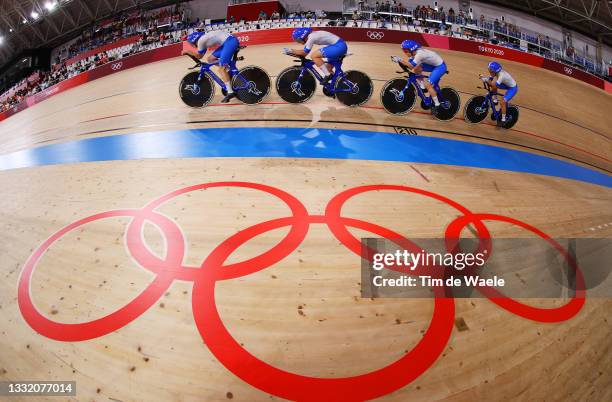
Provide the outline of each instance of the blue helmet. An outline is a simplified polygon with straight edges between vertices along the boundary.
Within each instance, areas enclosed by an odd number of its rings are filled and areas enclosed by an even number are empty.
[[[494,73],[499,73],[502,69],[502,65],[497,62],[493,61],[489,63],[488,66],[489,71],[490,71]]]
[[[190,43],[195,45],[200,38],[202,36],[206,33],[203,32],[195,31],[194,32],[188,35],[186,40]]]
[[[308,27],[304,27],[302,28],[297,28],[293,31],[292,36],[293,40],[303,42],[305,42],[308,35],[312,32],[312,28]]]
[[[413,52],[420,48],[421,48],[420,44],[417,42],[413,40],[404,40],[401,45],[403,50],[408,50],[411,52]]]

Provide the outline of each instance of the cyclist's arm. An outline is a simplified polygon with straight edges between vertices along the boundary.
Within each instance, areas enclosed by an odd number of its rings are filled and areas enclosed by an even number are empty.
[[[291,53],[297,56],[306,56],[308,53],[303,49],[290,49]]]
[[[410,68],[412,68],[412,65],[405,59],[403,59],[398,56],[397,57],[400,60],[396,61],[401,65]],[[395,59],[393,58],[397,56],[393,56],[392,59],[393,60]]]
[[[413,65],[413,64],[409,62],[407,65],[407,67],[411,69],[413,73],[418,74],[420,74],[422,71],[422,66],[421,64]]]
[[[479,77],[483,82],[484,83],[489,85],[489,91],[494,93],[497,89],[497,84],[494,76],[488,76],[480,74],[479,73]]]
[[[490,89],[491,91],[496,92],[498,88],[497,83],[494,77],[490,77],[489,81]]]
[[[185,50],[183,51],[182,51],[181,55],[190,55],[197,58],[198,59],[202,59],[204,55],[205,54],[200,54],[199,52],[195,52],[190,50]]]
[[[314,33],[309,36],[309,37],[304,46],[302,49],[295,49],[299,51],[296,54],[300,56],[305,56],[309,54],[312,50],[314,45],[316,44],[315,41],[315,35]]]

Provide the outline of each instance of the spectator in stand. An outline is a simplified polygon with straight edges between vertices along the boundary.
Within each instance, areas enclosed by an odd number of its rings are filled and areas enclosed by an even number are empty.
[[[454,22],[455,12],[453,8],[451,7],[448,11],[449,22]]]
[[[271,20],[280,20],[280,13],[278,11],[274,11],[271,16]]]
[[[261,10],[259,14],[257,22],[258,21],[263,21],[267,20],[267,13],[264,12],[266,11]]]

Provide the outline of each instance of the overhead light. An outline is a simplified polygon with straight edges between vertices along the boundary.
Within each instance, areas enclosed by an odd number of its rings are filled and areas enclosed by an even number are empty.
[[[30,14],[33,19],[37,19],[39,17],[39,13],[35,12],[37,11],[32,11],[31,14]]]
[[[11,32],[12,34],[13,30],[12,27],[11,29],[10,27],[9,32]]]
[[[54,10],[58,3],[56,2],[58,1],[47,1],[44,5],[45,8],[50,12]]]
[[[22,23],[25,24],[28,22],[27,19],[23,19]]]

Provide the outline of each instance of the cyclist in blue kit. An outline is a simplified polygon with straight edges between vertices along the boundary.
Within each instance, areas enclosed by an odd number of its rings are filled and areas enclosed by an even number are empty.
[[[331,80],[333,67],[330,63],[338,60],[347,54],[348,48],[346,42],[335,34],[326,31],[318,30],[313,32],[312,28],[306,28],[298,28],[293,31],[292,36],[293,40],[304,45],[304,49],[290,49],[286,48],[282,51],[286,54],[293,54],[299,56],[306,56],[310,54],[311,57],[324,79],[324,84]],[[323,46],[313,52],[314,45]]]
[[[187,50],[182,52],[182,55],[190,55],[202,59],[208,48],[219,46],[208,58],[208,63],[212,63],[219,61],[218,67],[218,72],[227,89],[227,94],[221,102],[227,103],[236,96],[234,92],[230,81],[229,64],[233,55],[239,47],[239,42],[237,38],[225,31],[211,31],[207,33],[196,31],[187,36],[187,41],[197,47],[197,52]]]
[[[503,69],[500,63],[493,61],[488,64],[490,76],[488,77],[480,75],[482,81],[489,84],[492,92],[497,92],[499,89],[507,91],[501,96],[497,96],[497,98],[501,108],[501,117],[500,124],[503,125],[510,121],[513,116],[507,116],[506,113],[508,102],[518,93],[518,85],[511,75]]]
[[[422,48],[420,44],[413,40],[404,40],[401,45],[402,49],[406,55],[411,56],[407,61],[398,56],[393,56],[392,59],[395,62],[400,63],[408,68],[415,74],[420,74],[423,72],[430,72],[428,79],[419,79],[418,83],[421,89],[426,89],[430,95],[433,102],[432,109],[432,114],[436,108],[440,106],[439,95],[434,87],[440,82],[441,78],[447,71],[447,67],[443,59],[437,53],[427,49]]]

